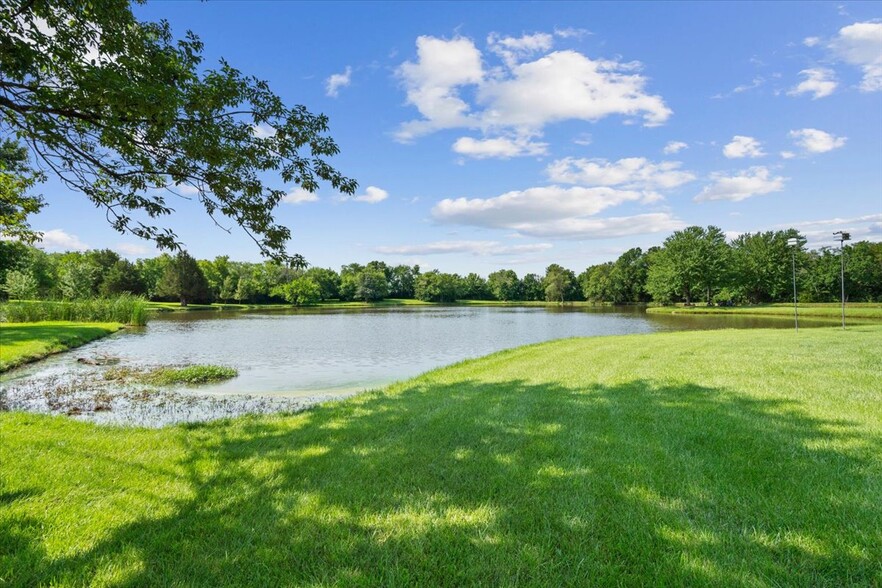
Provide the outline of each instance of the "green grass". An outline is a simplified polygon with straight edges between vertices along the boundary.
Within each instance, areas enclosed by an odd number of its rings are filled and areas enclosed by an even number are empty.
[[[20,323],[0,323],[0,372],[22,364],[37,360],[55,353],[79,346],[119,330],[124,326],[118,323],[78,323],[58,321],[54,322]]]
[[[647,308],[647,313],[666,314],[719,314],[769,316],[794,316],[794,304],[779,303],[753,306],[725,307],[712,307],[702,306],[686,307],[681,305],[673,306],[659,306]],[[800,317],[837,319],[841,317],[841,305],[832,303],[808,303],[799,305],[798,312]],[[882,303],[847,303],[846,308],[846,322],[850,319],[871,319],[882,320]]]
[[[112,322],[140,326],[145,325],[147,320],[147,301],[142,297],[125,294],[110,298],[98,298],[68,301],[28,300],[18,300],[0,305],[0,320],[19,323],[49,321],[94,322]]]
[[[527,307],[537,307],[560,306],[561,303],[557,301],[510,301],[488,300],[459,300],[455,303],[459,305],[478,306],[504,306]],[[611,306],[611,304],[586,301],[567,301],[563,303],[564,306],[584,307],[601,306]]]
[[[435,303],[411,299],[385,299],[377,302],[365,302],[357,301],[343,302],[336,300],[331,300],[314,304],[297,307],[290,304],[248,304],[226,303],[198,304],[190,304],[186,307],[181,307],[179,303],[173,302],[147,302],[147,310],[163,312],[198,311],[210,310],[221,311],[277,310],[290,310],[296,308],[302,309],[345,308],[362,308],[423,305],[431,305]]]
[[[827,586],[879,586],[882,576],[882,326],[839,329],[712,331],[564,340],[510,350],[435,371],[388,388],[292,416],[257,417],[155,430],[100,427],[60,417],[0,413],[0,585],[141,585],[464,586],[468,585]]]
[[[230,367],[205,364],[182,367],[160,367],[144,371],[126,367],[116,368],[111,368],[105,371],[103,376],[105,380],[128,380],[163,386],[180,384],[195,385],[227,380],[238,376],[238,371]]]

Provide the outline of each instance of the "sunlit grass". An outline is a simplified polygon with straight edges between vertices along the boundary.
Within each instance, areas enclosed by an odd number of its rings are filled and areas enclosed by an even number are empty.
[[[794,316],[794,304],[775,303],[763,305],[728,307],[710,307],[702,305],[687,307],[681,305],[671,306],[659,306],[647,308],[647,313],[674,314],[722,314],[768,316]],[[808,318],[828,318],[835,319],[841,317],[842,309],[840,304],[826,303],[808,303],[799,305],[797,311],[799,315]],[[871,319],[882,320],[882,303],[847,303],[846,308],[846,322],[850,319]]]
[[[0,372],[22,364],[39,359],[48,355],[79,346],[119,330],[124,326],[118,323],[78,323],[58,321],[52,322],[18,323],[0,323]]]
[[[12,585],[379,585],[459,586],[468,585],[871,586],[882,581],[882,327],[848,329],[713,331],[564,340],[510,350],[438,370],[390,387],[296,415],[252,418],[155,430],[97,427],[65,418],[18,414],[0,414],[0,581]]]
[[[78,300],[16,300],[0,304],[0,316],[4,321],[21,323],[30,322],[55,321],[86,322],[111,322],[142,326],[146,324],[147,301],[142,297],[125,294],[108,298],[94,298]]]

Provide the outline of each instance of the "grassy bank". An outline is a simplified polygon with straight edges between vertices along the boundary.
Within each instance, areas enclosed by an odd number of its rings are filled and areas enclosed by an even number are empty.
[[[557,341],[503,352],[435,371],[380,391],[291,416],[243,418],[205,425],[151,430],[103,428],[60,417],[0,413],[0,500],[0,581],[13,585],[515,585],[605,585],[813,586],[880,585],[882,576],[882,326],[839,329],[686,332]]]
[[[119,330],[124,326],[118,323],[79,323],[58,321],[53,322],[19,323],[0,323],[0,372],[22,364],[37,360],[52,354],[76,347]]]
[[[716,307],[700,306],[686,307],[681,305],[673,306],[661,306],[647,308],[647,313],[676,314],[704,314],[772,316],[786,316],[793,317],[795,308],[792,304],[774,304],[732,307]],[[825,318],[836,319],[841,317],[841,305],[833,303],[809,303],[799,305],[798,312],[801,317],[812,318]],[[846,322],[849,318],[858,319],[875,319],[882,320],[882,303],[851,303],[846,305]]]
[[[32,300],[18,300],[0,305],[0,320],[18,323],[49,321],[90,322],[110,322],[141,326],[145,325],[147,320],[147,301],[142,297],[125,294],[111,298],[100,298],[66,301]]]
[[[462,300],[451,303],[442,303],[430,302],[414,299],[386,299],[372,302],[354,301],[342,302],[337,300],[333,300],[297,307],[287,304],[240,304],[230,303],[190,304],[186,307],[181,307],[179,303],[169,302],[147,302],[147,310],[165,312],[214,310],[219,311],[281,310],[289,310],[297,308],[306,309],[338,309],[361,308],[376,308],[410,306],[441,306],[448,305],[536,307],[559,306],[559,302],[533,301]],[[605,304],[580,301],[571,301],[563,304],[567,306],[610,306]]]
[[[190,304],[186,307],[181,307],[179,303],[171,302],[147,302],[147,310],[163,312],[200,311],[210,310],[219,311],[241,311],[264,310],[290,310],[298,308],[307,309],[360,308],[431,305],[432,303],[409,299],[385,299],[377,302],[362,302],[358,301],[342,302],[334,300],[298,307],[288,304],[247,304],[225,303],[199,304]]]

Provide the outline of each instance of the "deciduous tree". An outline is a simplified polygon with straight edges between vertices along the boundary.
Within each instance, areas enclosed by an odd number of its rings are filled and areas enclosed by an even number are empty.
[[[273,213],[292,183],[313,192],[323,180],[339,192],[353,194],[357,184],[329,165],[328,158],[338,153],[338,146],[328,134],[328,117],[311,113],[305,106],[288,107],[263,81],[244,74],[222,59],[216,68],[202,64],[203,43],[189,30],[182,39],[175,39],[167,22],[139,22],[133,15],[128,0],[103,0],[99,2],[51,2],[47,0],[10,0],[0,4],[0,125],[24,141],[41,164],[70,188],[83,193],[95,205],[104,210],[113,228],[155,241],[160,248],[179,249],[181,244],[171,229],[153,224],[173,210],[168,198],[190,191],[216,223],[225,217],[238,225],[254,240],[262,254],[276,259],[289,259],[285,249],[291,230],[277,223]],[[25,195],[27,186],[14,186],[4,193],[1,230],[15,233],[27,230],[23,219],[41,203]],[[265,179],[265,172],[275,172],[286,185],[271,186]]]

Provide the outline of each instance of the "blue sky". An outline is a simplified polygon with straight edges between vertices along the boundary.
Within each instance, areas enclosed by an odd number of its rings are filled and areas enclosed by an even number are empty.
[[[614,259],[629,247],[659,245],[672,231],[690,225],[718,225],[732,237],[741,232],[798,227],[814,247],[833,244],[832,231],[850,229],[856,239],[882,240],[882,2],[808,3],[587,3],[151,2],[134,8],[140,19],[168,19],[176,36],[192,29],[205,43],[206,65],[223,57],[240,70],[265,79],[288,104],[301,104],[330,116],[331,132],[342,151],[332,164],[361,183],[357,198],[344,199],[325,186],[311,198],[279,180],[267,178],[290,192],[277,217],[293,231],[289,251],[301,253],[313,265],[332,267],[376,259],[483,276],[502,267],[539,274],[553,261],[579,271],[592,264]],[[31,224],[46,233],[46,249],[110,247],[132,258],[155,255],[150,244],[115,233],[85,198],[49,181],[41,190],[50,204]],[[258,261],[257,247],[239,230],[221,231],[191,202],[181,201],[169,222],[196,258],[226,254],[237,260]]]

